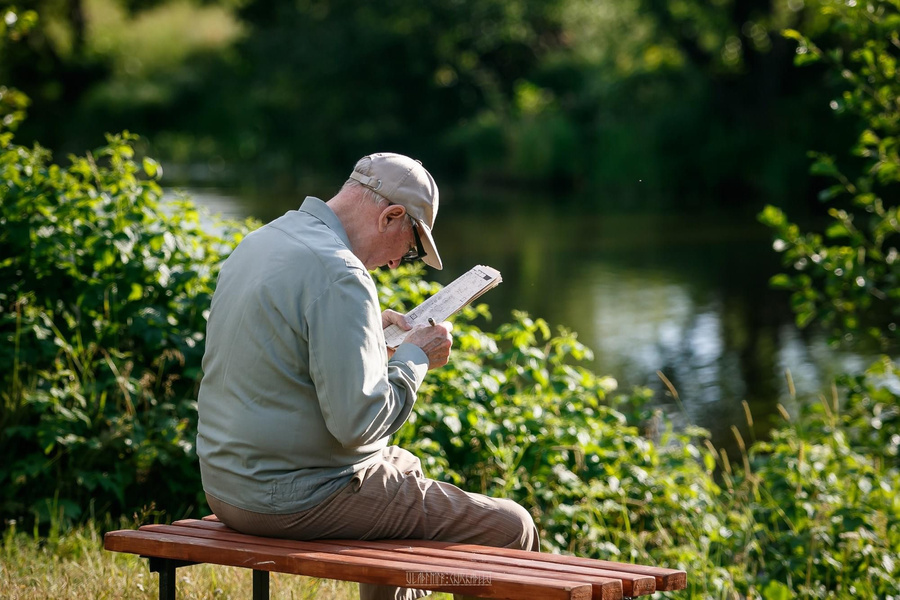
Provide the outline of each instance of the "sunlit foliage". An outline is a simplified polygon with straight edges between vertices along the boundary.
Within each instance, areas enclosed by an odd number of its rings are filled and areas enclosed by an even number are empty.
[[[785,34],[797,41],[796,61],[799,65],[826,62],[843,83],[843,93],[830,103],[837,117],[857,119],[862,129],[849,157],[813,153],[813,172],[831,184],[820,193],[820,200],[829,204],[829,224],[820,232],[804,232],[776,207],[768,206],[759,218],[776,232],[775,250],[784,254],[784,264],[794,272],[775,276],[772,283],[792,290],[792,303],[801,327],[818,320],[829,329],[835,342],[867,343],[882,351],[896,352],[900,338],[896,321],[900,316],[900,262],[898,252],[900,233],[900,79],[897,68],[900,57],[900,4],[895,0],[860,2],[824,2],[820,10],[828,28],[814,40],[792,29]]]

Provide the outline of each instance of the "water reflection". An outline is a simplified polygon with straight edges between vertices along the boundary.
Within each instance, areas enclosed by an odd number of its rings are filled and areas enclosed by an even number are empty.
[[[505,282],[482,299],[490,305],[496,322],[506,321],[514,308],[578,332],[579,339],[594,350],[593,370],[615,376],[623,389],[642,384],[655,388],[658,401],[678,424],[693,423],[711,430],[714,443],[733,452],[737,447],[730,427],[737,426],[746,441],[765,437],[780,402],[793,409],[784,373],[789,369],[800,395],[814,395],[828,389],[830,378],[839,372],[864,368],[872,359],[831,350],[822,335],[796,330],[786,294],[769,289],[767,280],[779,268],[777,257],[771,250],[768,231],[748,217],[645,215],[604,216],[562,211],[550,205],[527,206],[507,204],[463,210],[450,206],[442,209],[435,234],[446,267],[440,272],[430,271],[428,275],[445,284],[476,263],[488,264],[501,270]],[[195,201],[229,217],[255,216],[265,221],[299,205],[301,198],[256,200],[215,190],[191,190]],[[676,388],[681,402],[674,400],[656,374],[661,370]],[[748,427],[743,401],[750,407],[755,428]]]

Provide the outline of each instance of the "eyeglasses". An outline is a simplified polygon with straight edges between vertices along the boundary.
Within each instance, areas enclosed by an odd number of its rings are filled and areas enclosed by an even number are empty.
[[[415,242],[416,247],[411,249],[400,258],[404,262],[413,262],[427,255],[421,243],[421,239],[418,232],[417,225],[410,217],[414,234]]]

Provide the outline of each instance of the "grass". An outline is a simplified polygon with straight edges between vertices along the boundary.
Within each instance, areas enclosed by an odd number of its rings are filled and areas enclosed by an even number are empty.
[[[5,531],[0,554],[0,596],[7,600],[31,600],[140,599],[155,600],[158,596],[157,574],[149,572],[148,561],[137,556],[102,550],[102,535],[95,525],[89,523],[64,534],[42,538],[16,531],[14,524]],[[178,569],[178,600],[237,599],[249,598],[252,593],[251,575],[248,569],[210,565],[196,565]],[[270,577],[270,597],[274,599],[297,600],[357,600],[357,584],[274,573]],[[450,600],[450,595],[434,594],[435,600]]]

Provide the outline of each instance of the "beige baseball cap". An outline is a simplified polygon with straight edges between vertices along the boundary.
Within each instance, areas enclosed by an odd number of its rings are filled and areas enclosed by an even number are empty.
[[[385,198],[391,203],[404,206],[416,225],[425,253],[421,260],[433,268],[442,269],[442,262],[437,250],[432,234],[432,229],[437,215],[439,203],[439,191],[434,179],[419,161],[400,154],[392,153],[374,153],[359,160],[350,177]]]

